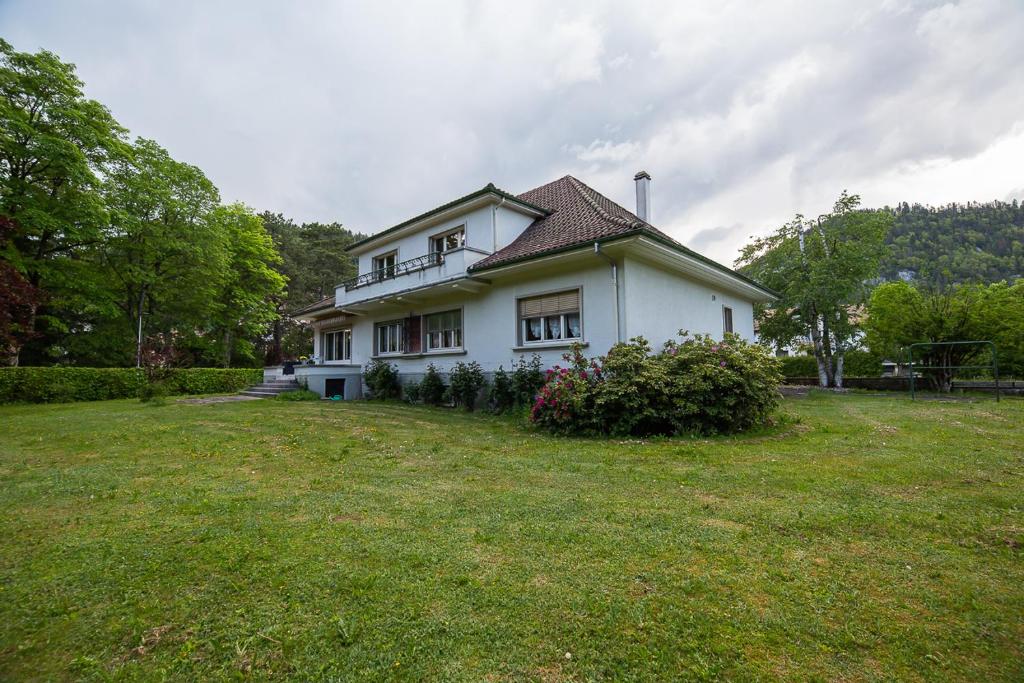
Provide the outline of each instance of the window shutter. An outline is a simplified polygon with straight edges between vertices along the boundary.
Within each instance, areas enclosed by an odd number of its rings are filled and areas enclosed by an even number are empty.
[[[520,316],[524,318],[558,314],[560,313],[575,312],[579,310],[579,290],[571,290],[569,291],[536,297],[532,297],[520,300]]]
[[[421,316],[410,316],[406,322],[405,329],[407,337],[407,342],[404,348],[410,353],[419,353],[421,350]]]

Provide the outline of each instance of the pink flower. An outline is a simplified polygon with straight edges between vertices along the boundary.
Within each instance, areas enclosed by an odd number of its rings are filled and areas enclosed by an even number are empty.
[[[583,370],[580,373],[581,378],[585,380],[588,379],[587,371]]]
[[[726,367],[726,363],[724,360],[720,362],[720,367]]]

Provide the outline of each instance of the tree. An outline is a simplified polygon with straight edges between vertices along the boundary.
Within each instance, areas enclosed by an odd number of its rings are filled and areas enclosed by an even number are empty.
[[[18,52],[0,38],[0,214],[13,221],[15,228],[3,253],[9,279],[11,269],[22,275],[33,292],[45,291],[50,305],[59,308],[63,294],[80,291],[85,283],[69,282],[63,274],[68,260],[76,258],[102,239],[107,217],[100,191],[100,174],[109,160],[122,152],[125,133],[103,105],[85,97],[73,65],[61,62],[57,56],[44,50],[35,54]],[[26,334],[8,335],[10,363],[17,364],[24,339],[35,335],[42,295],[28,299],[28,315],[20,325]]]
[[[291,318],[289,313],[306,305],[316,302],[333,293],[337,284],[357,274],[356,260],[345,251],[346,247],[364,236],[347,230],[339,223],[308,223],[299,225],[279,214],[265,212],[260,215],[282,258],[277,268],[288,280],[287,290],[277,301],[279,316],[267,332],[266,363],[277,364],[284,358],[311,352],[311,338],[309,329]]]
[[[860,307],[866,299],[869,281],[877,276],[885,238],[893,219],[891,212],[859,210],[860,198],[844,191],[830,212],[811,221],[800,215],[767,237],[756,239],[743,249],[737,263],[744,273],[778,292],[780,299],[767,306],[757,306],[760,338],[784,347],[804,338],[810,340],[818,368],[820,385],[824,387],[842,387],[844,352],[855,347],[860,333],[859,318]]]
[[[865,340],[873,352],[893,358],[906,358],[906,350],[911,344],[962,341],[992,341],[997,345],[1002,372],[1024,372],[1024,279],[1011,286],[1003,282],[990,285],[965,285],[938,290],[923,289],[904,282],[884,283],[875,289],[869,301]],[[927,373],[939,391],[950,391],[955,372],[950,366],[988,363],[987,348],[971,345],[929,346],[915,352],[915,361],[932,368]]]
[[[42,298],[40,290],[32,286],[12,264],[4,260],[0,262],[0,359],[11,361],[16,359],[21,345],[33,335],[29,328],[34,313]],[[15,230],[14,221],[0,215],[0,253],[5,253],[9,243],[9,237]]]
[[[230,257],[226,241],[213,215],[219,199],[218,191],[198,168],[174,160],[155,142],[139,138],[126,155],[113,164],[105,184],[105,192],[111,216],[109,235],[102,254],[103,265],[115,276],[111,285],[115,303],[127,325],[122,327],[134,340],[136,364],[141,363],[142,339],[158,332],[170,333],[204,328],[220,303],[221,285]]]
[[[212,219],[224,238],[229,256],[216,308],[211,318],[213,337],[221,340],[223,366],[231,367],[233,355],[241,356],[250,364],[257,361],[253,354],[254,346],[250,339],[259,336],[269,323],[278,320],[277,303],[285,289],[285,277],[274,269],[282,260],[275,248],[272,238],[266,230],[262,219],[245,206],[236,204],[216,209]]]
[[[956,284],[980,283],[985,284],[1024,277],[1024,207],[1016,199],[1012,202],[995,201],[982,203],[956,204],[934,207],[904,203],[892,210],[896,219],[886,241],[888,247],[881,263],[881,276],[887,280],[907,278],[936,288]]]

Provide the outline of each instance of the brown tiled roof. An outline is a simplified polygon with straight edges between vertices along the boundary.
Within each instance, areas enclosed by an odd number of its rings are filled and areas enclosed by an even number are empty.
[[[300,315],[322,309],[334,307],[336,297],[332,294],[316,302],[314,302],[292,312],[291,315]]]
[[[550,214],[533,222],[510,244],[475,264],[471,270],[482,270],[510,262],[530,258],[576,246],[582,246],[596,241],[638,232],[646,232],[671,243],[679,244],[666,235],[627,210],[573,177],[569,175],[519,195],[518,199],[547,210]]]

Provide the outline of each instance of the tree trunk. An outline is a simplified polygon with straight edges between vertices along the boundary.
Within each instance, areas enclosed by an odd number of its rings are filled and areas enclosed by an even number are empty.
[[[272,341],[270,353],[267,359],[269,365],[280,365],[283,359],[282,346],[282,326],[281,319],[279,316],[274,322],[273,326]]]
[[[812,318],[812,322],[810,326],[810,331],[814,356],[818,367],[819,385],[823,388],[829,387],[828,376],[820,331],[817,324],[818,316],[815,314]]]
[[[821,315],[822,325],[822,330],[821,334],[823,359],[827,375],[827,385],[830,389],[836,386],[835,379],[835,372],[833,346],[831,338],[831,334],[826,316]]]
[[[843,388],[844,357],[845,353],[842,351],[838,351],[835,356],[835,388]]]
[[[137,314],[137,363],[136,367],[141,367],[142,355],[142,335],[143,313],[145,298],[145,286],[142,286],[140,291]]]
[[[231,365],[232,343],[232,335],[230,330],[226,330],[224,338],[224,367],[228,369]]]
[[[19,366],[20,360],[20,353],[24,345],[24,341],[19,341],[15,339],[12,340],[11,353],[8,359],[9,366],[14,367]],[[38,308],[38,304],[32,303],[29,308],[30,313],[27,327],[30,335],[34,335]]]

